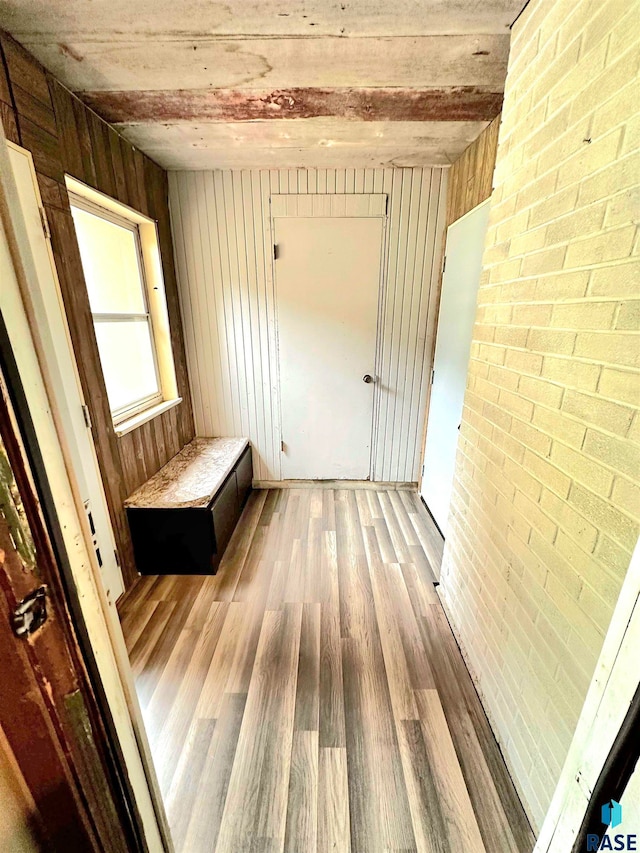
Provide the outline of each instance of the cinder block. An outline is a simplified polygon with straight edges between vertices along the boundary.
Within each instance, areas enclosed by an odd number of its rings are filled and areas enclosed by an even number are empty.
[[[596,559],[595,555],[589,555],[560,528],[554,545],[563,558],[571,565],[584,582],[589,584],[608,604],[612,612],[618,597],[620,589],[620,578],[615,576],[605,567],[600,559]]]
[[[633,126],[633,118],[630,122],[628,116],[632,116],[636,108],[637,100],[637,82],[631,81],[618,90],[610,92],[611,97],[602,103],[598,104],[591,118],[590,132],[593,138],[598,138],[620,124],[625,124],[625,135],[621,155],[637,149],[633,144],[633,133],[630,145],[627,145],[627,137],[629,133],[629,128]]]
[[[583,302],[585,303],[564,304],[554,305],[551,326],[567,329],[580,329],[609,330],[613,324],[613,318],[617,308],[617,304],[612,302]]]
[[[529,181],[523,185],[520,181],[522,188],[518,193],[517,200],[517,211],[531,206],[542,199],[547,198],[556,191],[557,176],[555,172],[549,173],[537,179],[536,174],[537,162],[533,161],[528,164],[528,175]]]
[[[581,452],[555,441],[551,450],[550,458],[553,463],[572,478],[595,490],[601,495],[606,496],[610,494],[614,478],[611,471],[590,459]]]
[[[625,511],[632,517],[640,521],[640,488],[637,483],[621,476],[615,478],[612,495],[612,502]]]
[[[578,205],[582,206],[590,204],[602,199],[606,199],[620,191],[636,185],[640,167],[640,152],[634,152],[623,158],[610,164],[605,168],[598,170],[593,175],[585,174],[578,188]]]
[[[627,301],[620,305],[615,323],[615,329],[626,330],[640,331],[640,300]],[[640,340],[637,345],[640,346]]]
[[[520,258],[495,265],[489,269],[489,277],[490,283],[499,283],[512,280],[519,278],[521,261]]]
[[[606,93],[614,93],[625,86],[638,72],[638,61],[637,48],[632,48],[616,58],[598,75],[591,73],[588,78],[589,83],[572,101],[572,116],[574,120],[593,112],[606,98],[606,94],[603,98],[603,87],[607,86]],[[603,46],[599,46],[593,53],[599,55]]]
[[[548,96],[549,104],[549,109],[552,114],[568,101],[572,103],[579,94],[589,83],[593,76],[604,69],[605,65],[607,49],[607,42],[603,41],[593,49],[585,60],[576,64]]]
[[[575,355],[616,366],[640,367],[640,348],[637,336],[630,333],[620,332],[613,333],[598,332],[580,333],[576,336]]]
[[[576,335],[572,332],[551,330],[531,329],[528,338],[527,345],[530,350],[546,353],[561,354],[569,355],[573,352],[576,339]]]
[[[611,606],[606,602],[588,585],[584,583],[579,599],[579,603],[583,609],[597,625],[605,629],[611,620],[612,612]]]
[[[589,271],[560,271],[552,275],[539,278],[536,283],[535,292],[535,299],[540,300],[558,302],[567,299],[576,299],[585,295],[589,279]]]
[[[552,443],[551,437],[536,427],[522,421],[516,419],[512,422],[511,429],[511,435],[519,441],[525,448],[525,455],[528,448],[532,449],[542,456],[547,456],[550,451]]]
[[[636,407],[640,407],[640,378],[637,371],[618,369],[610,367],[603,367],[598,389],[599,393],[608,398],[631,404]]]
[[[553,309],[553,306],[549,304],[523,304],[514,306],[512,316],[512,323],[515,325],[545,327],[549,325]],[[535,283],[532,288],[535,294]]]
[[[542,377],[551,381],[563,384],[568,387],[573,387],[591,391],[596,391],[602,367],[598,365],[568,357],[557,357],[550,355],[545,355],[541,373]]]
[[[558,527],[590,553],[594,550],[598,537],[599,529],[566,501],[561,499],[554,493],[543,488],[540,504],[550,517],[556,520]]]
[[[618,263],[596,269],[591,272],[588,289],[588,295],[594,297],[618,298],[623,299],[636,297],[640,291],[640,270],[636,261],[629,258],[626,262]]]
[[[620,586],[621,586],[627,571],[631,557],[631,552],[612,540],[606,533],[602,532],[598,540],[594,555],[612,576],[616,577]]]
[[[577,601],[583,584],[580,576],[575,570],[563,557],[553,545],[533,530],[531,534],[529,543],[532,553],[541,560],[543,566],[560,581],[573,599]],[[557,664],[558,657],[554,655]]]
[[[569,269],[577,267],[583,267],[627,258],[631,253],[636,232],[635,225],[629,225],[620,228],[609,230],[600,234],[573,242],[567,247],[564,263],[565,268]]]
[[[537,204],[533,206],[529,212],[529,223],[530,227],[536,227],[544,224],[553,222],[563,215],[573,211],[576,207],[578,198],[579,188],[575,186],[564,187],[545,198]]]
[[[528,497],[521,493],[516,493],[514,504],[515,508],[521,512],[528,522],[550,541],[554,540],[558,527],[556,521],[544,512],[539,505],[531,501]]]
[[[640,525],[615,507],[609,501],[605,500],[580,484],[573,482],[569,496],[569,502],[582,514],[600,530],[604,530],[617,542],[623,547],[631,549],[635,546],[640,532]]]
[[[504,368],[505,367],[494,365],[489,366],[489,381],[501,388],[509,390],[516,390],[520,377],[518,372]]]
[[[588,428],[584,442],[584,452],[601,461],[613,469],[631,478],[635,478],[640,468],[640,446],[628,439],[619,438]]]
[[[519,393],[528,399],[545,405],[551,408],[559,408],[564,394],[564,389],[561,385],[549,382],[541,378],[522,376],[519,385]]]
[[[632,408],[590,394],[586,394],[568,388],[565,393],[562,405],[562,409],[587,424],[597,426],[608,432],[616,433],[624,437],[630,428],[634,412]]]
[[[543,363],[543,356],[533,353],[527,351],[525,352],[517,350],[508,350],[505,357],[505,366],[511,370],[530,375],[540,375]]]
[[[536,405],[531,423],[540,430],[553,438],[557,438],[573,447],[581,448],[586,434],[586,426],[580,422],[574,420],[563,412],[549,409]]]
[[[556,220],[548,225],[546,229],[546,245],[551,246],[558,243],[569,242],[573,240],[582,238],[586,235],[596,233],[601,229],[605,215],[606,203],[603,201],[585,208],[580,208]]]
[[[499,326],[495,327],[493,340],[498,344],[502,344],[511,347],[524,348],[527,342],[528,333],[528,329],[519,327],[509,326]]]
[[[525,451],[524,466],[533,473],[542,485],[559,496],[564,499],[568,496],[571,483],[571,478],[558,469],[556,466],[540,456],[530,451]]]

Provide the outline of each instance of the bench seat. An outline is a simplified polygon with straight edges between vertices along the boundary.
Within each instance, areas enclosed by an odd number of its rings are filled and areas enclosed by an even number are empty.
[[[196,438],[126,500],[125,505],[132,537],[137,568],[143,574],[208,574],[215,573],[251,489],[252,475],[251,446],[246,438]]]

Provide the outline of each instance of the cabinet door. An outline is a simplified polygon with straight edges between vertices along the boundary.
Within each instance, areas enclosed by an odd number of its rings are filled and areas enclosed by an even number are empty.
[[[252,461],[252,452],[250,446],[244,452],[239,462],[236,470],[239,507],[241,509],[244,504],[251,489],[253,476]]]
[[[212,507],[213,522],[217,557],[221,557],[231,536],[237,520],[239,512],[237,487],[236,472],[233,471],[222,488]]]

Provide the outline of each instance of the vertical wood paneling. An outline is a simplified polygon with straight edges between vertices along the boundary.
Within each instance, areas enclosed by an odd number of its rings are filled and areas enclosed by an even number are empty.
[[[170,229],[166,172],[129,144],[63,86],[7,34],[0,32],[0,112],[7,136],[31,152],[51,232],[52,249],[85,398],[93,426],[93,437],[127,588],[137,576],[123,504],[125,498],[192,439],[194,429],[187,375]],[[64,178],[66,173],[149,216],[157,222],[178,391],[184,402],[121,438],[115,435],[102,373],[81,261]]]
[[[501,115],[498,115],[485,129],[482,133],[463,153],[450,169],[447,210],[447,226],[487,199],[492,193],[494,172],[496,160],[499,130]]]
[[[372,477],[379,481],[416,481],[432,354],[436,309],[436,293],[445,216],[446,172],[441,169],[383,169],[255,170],[169,173],[170,198],[182,310],[197,432],[206,435],[247,435],[254,445],[254,466],[256,479],[280,480],[280,425],[277,346],[270,209],[270,194],[388,193],[389,197],[375,368],[380,380],[376,388],[372,450]]]

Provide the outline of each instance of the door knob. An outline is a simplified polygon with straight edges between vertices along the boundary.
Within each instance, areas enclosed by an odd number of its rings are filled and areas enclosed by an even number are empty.
[[[369,374],[365,374],[363,377],[363,382],[367,383],[368,384],[372,383],[375,381],[373,376]]]

